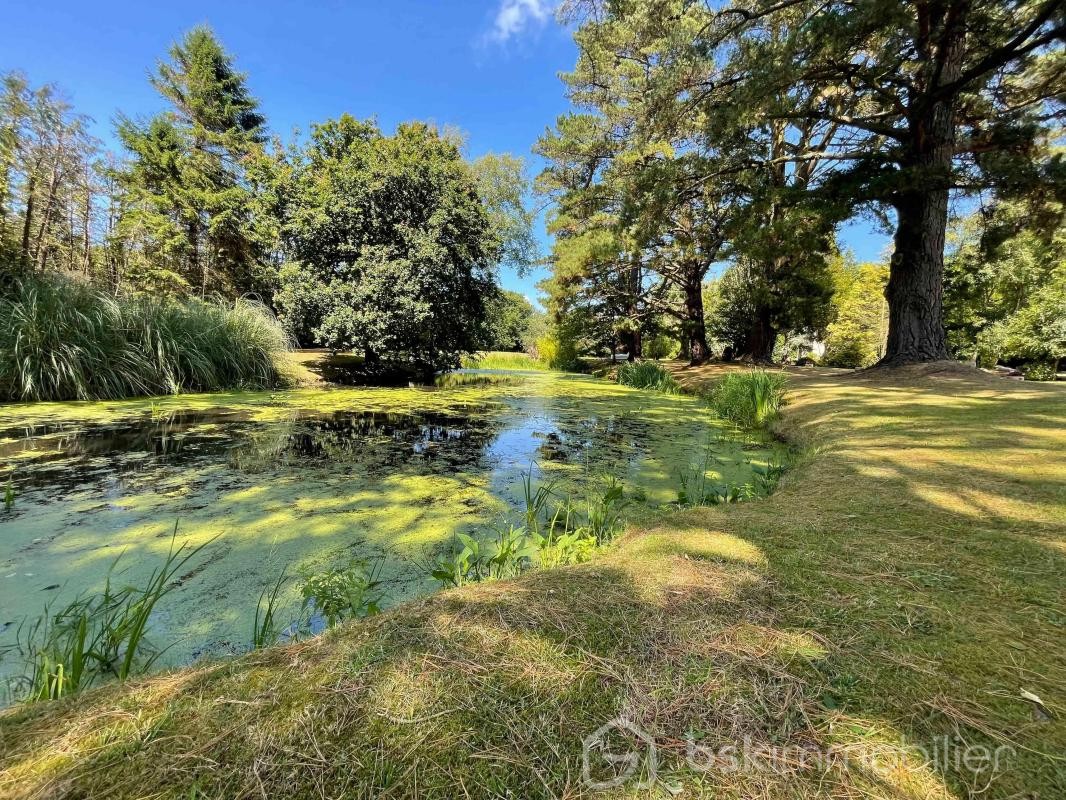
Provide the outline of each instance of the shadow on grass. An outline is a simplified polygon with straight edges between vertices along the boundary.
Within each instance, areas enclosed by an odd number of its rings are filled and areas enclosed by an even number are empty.
[[[582,780],[582,739],[621,715],[654,737],[660,755],[659,793],[714,797],[1054,797],[1066,794],[1065,684],[1063,398],[1062,394],[950,383],[950,392],[934,380],[890,390],[855,379],[821,375],[798,382],[783,430],[802,437],[818,451],[765,502],[676,513],[652,531],[635,535],[593,564],[440,594],[303,644],[263,651],[236,661],[176,672],[49,705],[9,710],[0,717],[0,792],[17,796],[270,796],[573,797],[590,793]],[[698,771],[686,762],[690,746],[738,745],[746,740],[762,748],[842,749],[856,757],[818,767]],[[1011,748],[997,771],[967,769],[954,755],[973,745]],[[936,747],[942,741],[951,753],[929,765],[910,759],[906,746]],[[1024,689],[1045,701],[1043,712],[1019,694]],[[870,760],[869,752],[899,756]]]

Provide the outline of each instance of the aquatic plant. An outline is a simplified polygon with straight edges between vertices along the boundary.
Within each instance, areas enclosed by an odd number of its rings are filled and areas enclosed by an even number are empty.
[[[149,621],[158,602],[179,585],[174,579],[176,574],[212,540],[190,549],[186,543],[176,546],[178,528],[176,523],[167,557],[150,575],[142,587],[128,586],[117,588],[112,576],[122,556],[114,560],[101,593],[79,596],[54,614],[47,606],[44,615],[18,635],[18,651],[28,663],[23,699],[29,702],[52,699],[75,693],[107,680],[122,680],[148,671],[165,650],[155,646],[145,637]]]
[[[763,426],[778,414],[786,393],[787,377],[782,373],[753,369],[747,372],[731,372],[713,386],[708,396],[711,407],[719,416],[745,428],[757,428]]]
[[[589,498],[586,502],[586,524],[591,534],[599,545],[607,544],[614,539],[616,535],[624,529],[625,523],[623,512],[628,503],[624,495],[624,490],[622,484],[612,477],[609,481],[606,489],[602,495]]]
[[[281,629],[277,622],[277,614],[279,597],[287,578],[286,570],[284,568],[271,588],[263,590],[257,604],[251,639],[252,649],[258,649],[268,646],[277,642],[281,634]]]
[[[193,299],[183,301],[139,295],[114,297],[78,280],[51,275],[26,277],[16,282],[12,290],[0,298],[0,400],[25,400],[114,399],[133,396],[244,388],[264,388],[280,383],[275,357],[290,346],[286,334],[266,306],[243,298],[231,304]]]
[[[4,487],[3,504],[5,512],[9,512],[12,511],[15,504],[16,496],[16,492],[13,479],[9,477]]]
[[[381,559],[371,562],[355,559],[341,567],[330,569],[320,573],[304,575],[300,590],[307,607],[322,617],[328,629],[347,619],[365,617],[379,613],[384,597],[379,578]]]
[[[712,462],[720,461],[708,447],[708,454],[698,463],[678,472],[679,487],[677,494],[677,501],[680,506],[709,506],[742,502],[768,496],[775,490],[780,479],[788,469],[787,461],[772,458],[766,465],[751,464],[754,480],[744,484],[725,484],[714,482],[708,473],[712,468]]]
[[[627,504],[622,485],[612,478],[603,493],[588,496],[581,511],[570,496],[556,497],[554,482],[534,487],[531,470],[523,475],[524,525],[511,523],[505,528],[497,528],[494,542],[484,546],[476,537],[459,532],[451,551],[438,559],[431,569],[431,575],[444,587],[456,587],[484,580],[514,577],[536,566],[548,568],[588,561],[597,548],[610,543],[625,526],[623,511]]]
[[[619,366],[617,373],[617,382],[623,385],[660,392],[667,394],[678,394],[681,390],[680,386],[670,373],[662,366],[652,361],[625,362]]]

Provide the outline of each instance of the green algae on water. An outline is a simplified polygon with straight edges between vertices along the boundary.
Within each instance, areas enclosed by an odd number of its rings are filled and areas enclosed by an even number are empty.
[[[165,656],[169,664],[245,650],[258,598],[285,568],[290,575],[356,559],[380,559],[390,604],[433,590],[425,565],[460,532],[477,533],[519,509],[523,474],[532,470],[536,481],[558,480],[559,491],[579,495],[606,478],[615,478],[642,501],[631,508],[638,517],[677,500],[678,475],[714,452],[711,479],[725,484],[750,482],[753,464],[766,464],[771,449],[740,441],[695,398],[651,393],[585,377],[550,373],[515,373],[507,376],[466,375],[430,388],[320,388],[282,392],[228,393],[107,402],[0,405],[0,454],[19,500],[0,522],[0,646],[11,644],[20,621],[40,615],[48,603],[65,603],[79,593],[98,588],[117,557],[117,578],[136,585],[165,555],[176,519],[180,539],[194,546],[216,537],[159,607],[152,635],[159,644],[174,644]],[[296,617],[298,595],[292,584],[280,602]]]

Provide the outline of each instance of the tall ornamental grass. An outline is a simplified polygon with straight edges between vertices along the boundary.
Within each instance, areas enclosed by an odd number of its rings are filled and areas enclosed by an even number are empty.
[[[734,372],[727,375],[714,385],[709,395],[710,404],[718,415],[748,429],[761,427],[778,415],[786,391],[787,379],[785,374],[756,369],[745,372]]]
[[[139,296],[115,297],[76,280],[51,276],[22,279],[0,298],[0,401],[24,401],[110,399],[134,396],[246,388],[267,388],[279,382],[275,356],[289,347],[288,338],[270,310],[256,302],[241,299],[231,304],[213,301],[164,299]]]

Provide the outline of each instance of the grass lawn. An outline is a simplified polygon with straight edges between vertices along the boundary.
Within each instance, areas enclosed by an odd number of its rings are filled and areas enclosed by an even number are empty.
[[[587,759],[589,778],[607,782],[614,774],[603,753],[641,749],[635,777],[604,796],[751,798],[1066,798],[1066,392],[1058,386],[1014,383],[953,370],[906,369],[871,377],[819,370],[793,371],[790,401],[778,429],[806,454],[772,497],[764,501],[673,513],[652,530],[640,530],[590,564],[445,592],[310,641],[144,679],[52,704],[10,709],[0,714],[0,797],[576,797],[592,793],[582,777],[583,739],[619,716],[655,742],[654,763],[636,732],[607,731]],[[754,758],[735,771],[709,753],[744,742]],[[679,382],[690,387],[712,380],[721,368],[675,369]],[[652,788],[638,788],[654,764],[657,779]],[[996,769],[980,760],[1000,748]]]

